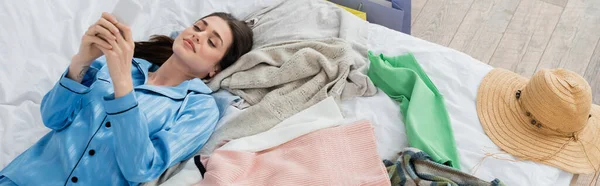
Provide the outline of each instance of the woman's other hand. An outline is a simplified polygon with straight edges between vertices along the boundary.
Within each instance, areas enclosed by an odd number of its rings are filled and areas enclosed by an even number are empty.
[[[113,48],[108,41],[116,41],[117,37],[120,33],[119,29],[114,25],[118,23],[115,17],[108,13],[104,12],[98,21],[90,26],[83,36],[81,42],[78,53],[72,57],[72,61],[69,67],[69,72],[67,77],[76,81],[81,82],[90,65],[96,58],[100,57],[103,53],[101,49],[111,50]]]
[[[112,48],[99,47],[106,57],[110,75],[113,82],[114,89],[115,93],[115,98],[121,97],[127,94],[133,90],[133,86],[131,72],[133,55],[135,45],[133,40],[131,31],[129,27],[121,23],[117,22],[114,26],[115,26],[119,29],[121,34],[116,34],[116,40],[107,40],[111,47]]]

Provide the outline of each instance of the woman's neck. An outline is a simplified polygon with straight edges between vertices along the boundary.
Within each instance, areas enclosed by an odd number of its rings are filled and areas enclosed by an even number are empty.
[[[148,78],[147,84],[158,86],[176,86],[187,80],[193,79],[194,77],[187,74],[183,67],[180,65],[183,64],[179,62],[177,56],[171,55],[161,66],[159,69],[152,73],[149,73]]]

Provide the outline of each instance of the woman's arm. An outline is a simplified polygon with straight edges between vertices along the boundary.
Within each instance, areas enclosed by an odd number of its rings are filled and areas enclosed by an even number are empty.
[[[179,113],[175,118],[171,119],[172,122],[166,123],[163,129],[155,133],[149,134],[147,119],[140,109],[135,97],[135,91],[132,92],[120,98],[105,97],[104,107],[108,114],[107,121],[111,122],[114,132],[113,139],[116,158],[121,171],[127,180],[133,182],[146,182],[154,179],[161,175],[164,171],[175,163],[190,157],[202,147],[214,131],[219,117],[219,112],[214,98],[208,95],[201,95],[197,94],[189,95],[184,101]]]
[[[40,108],[41,115],[45,126],[54,130],[59,130],[68,126],[73,120],[73,119],[82,108],[83,106],[81,102],[83,97],[90,91],[90,87],[95,81],[96,72],[105,64],[103,61],[96,60],[88,66],[84,72],[79,72],[82,74],[80,79],[78,82],[68,77],[71,72],[71,68],[69,68],[62,74],[60,79],[48,93],[46,93],[42,100]]]
[[[73,119],[82,108],[81,98],[90,91],[90,87],[95,81],[96,72],[105,64],[95,60],[103,54],[100,48],[109,50],[113,47],[107,42],[117,39],[111,32],[116,33],[120,33],[113,23],[116,23],[116,19],[107,13],[103,13],[102,17],[95,23],[90,26],[82,38],[78,54],[73,55],[71,63],[66,71],[61,77],[59,81],[44,97],[42,101],[40,110],[44,124],[49,128],[55,130],[59,130],[68,126],[73,120]]]

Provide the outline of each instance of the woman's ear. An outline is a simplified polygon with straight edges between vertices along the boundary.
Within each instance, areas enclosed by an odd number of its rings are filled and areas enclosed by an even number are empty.
[[[220,73],[220,69],[221,70],[219,65],[216,65],[214,68],[214,70],[208,74],[209,78],[213,78],[219,71]]]

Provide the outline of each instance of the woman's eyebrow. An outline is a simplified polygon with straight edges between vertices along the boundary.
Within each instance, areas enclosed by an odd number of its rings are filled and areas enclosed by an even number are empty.
[[[212,33],[217,36],[217,37],[221,42],[222,44],[223,42],[223,41],[220,35],[219,36],[219,32],[218,34],[214,29]],[[201,19],[201,20],[206,27],[210,26],[209,25],[205,20]]]

